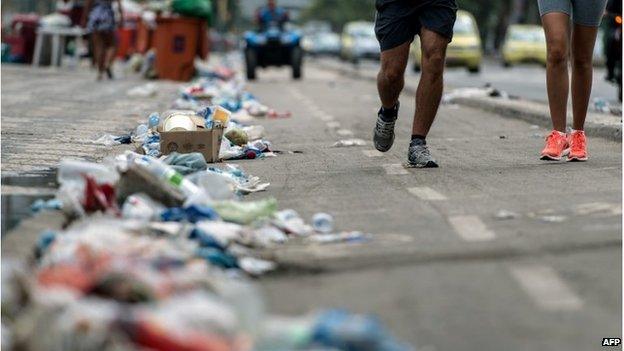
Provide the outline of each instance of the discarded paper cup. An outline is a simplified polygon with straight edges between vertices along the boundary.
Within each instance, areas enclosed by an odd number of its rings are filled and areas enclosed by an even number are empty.
[[[223,126],[227,126],[229,122],[231,116],[231,112],[228,110],[220,106],[217,106],[214,111],[212,117],[213,121],[218,122]]]
[[[168,116],[164,123],[164,132],[175,131],[196,131],[197,129],[196,125],[190,116],[182,114],[173,114]]]

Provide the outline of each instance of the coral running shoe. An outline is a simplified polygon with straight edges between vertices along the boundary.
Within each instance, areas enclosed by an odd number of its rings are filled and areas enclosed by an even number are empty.
[[[586,161],[588,158],[586,147],[586,137],[584,131],[580,130],[576,130],[571,133],[569,138],[570,152],[568,156],[568,161],[575,162],[582,161]]]
[[[569,153],[569,144],[565,133],[562,133],[554,129],[546,138],[546,144],[544,148],[541,153],[541,160],[551,160],[558,161],[560,160]]]

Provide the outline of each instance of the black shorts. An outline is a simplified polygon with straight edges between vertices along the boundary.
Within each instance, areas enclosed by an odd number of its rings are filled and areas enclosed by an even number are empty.
[[[416,34],[420,33],[422,27],[438,33],[447,38],[451,42],[453,34],[453,27],[456,19],[457,5],[455,0],[376,0],[376,8],[377,12],[375,22],[375,31],[382,51],[391,49],[407,42],[411,42]]]

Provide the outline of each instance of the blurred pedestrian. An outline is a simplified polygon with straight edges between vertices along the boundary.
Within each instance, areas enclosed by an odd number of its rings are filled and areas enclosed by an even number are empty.
[[[266,6],[261,7],[257,9],[256,14],[256,20],[259,30],[262,31],[273,25],[281,29],[282,29],[284,24],[289,21],[289,16],[287,11],[283,8],[277,5],[275,0],[268,0]]]
[[[457,5],[455,0],[376,0],[376,11],[375,32],[381,48],[381,65],[377,80],[378,90],[382,105],[378,113],[374,134],[374,144],[377,150],[385,153],[392,147],[395,135],[394,128],[399,108],[399,96],[404,86],[404,76],[411,44],[416,34],[420,36],[422,56],[422,72],[416,94],[416,109],[414,115],[411,140],[408,152],[408,163],[416,167],[438,167],[427,146],[426,137],[435,119],[443,90],[443,75],[447,45],[452,39],[454,23],[456,19]]]
[[[547,41],[547,62],[546,77],[550,112],[553,125],[553,130],[546,139],[546,144],[541,153],[541,160],[560,160],[567,155],[567,161],[585,161],[588,157],[584,127],[592,85],[593,68],[592,63],[594,47],[600,23],[605,10],[607,0],[538,0],[539,9]],[[568,72],[568,62],[569,58],[571,62],[572,74],[571,79],[573,122],[571,134],[566,134],[567,105],[570,86],[570,80]]]
[[[607,71],[605,80],[617,83],[616,69],[617,65],[621,63],[622,51],[621,29],[622,27],[622,0],[609,0],[606,10],[607,18],[607,22],[605,30],[605,38],[604,49],[606,60],[606,69]]]
[[[113,9],[113,1],[117,1],[119,14],[119,26],[123,26],[123,13],[121,0],[86,0],[85,9],[82,24],[86,26],[91,35],[94,59],[98,72],[97,79],[100,81],[105,73],[109,79],[113,79],[111,68],[116,52],[116,47],[115,32],[116,26],[115,15]]]

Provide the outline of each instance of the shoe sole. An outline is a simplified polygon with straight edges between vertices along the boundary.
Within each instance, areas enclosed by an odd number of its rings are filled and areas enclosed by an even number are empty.
[[[429,161],[425,164],[413,164],[409,162],[403,165],[407,168],[438,168],[439,166],[436,162],[430,161]]]
[[[564,157],[569,155],[570,150],[569,149],[565,149],[558,157],[547,155],[541,155],[540,160],[551,161],[561,161]]]
[[[568,157],[567,162],[584,162],[588,160],[588,157]]]
[[[392,148],[394,141],[394,136],[389,146],[385,147],[385,148],[383,147],[373,140],[374,145],[376,150],[380,152],[384,153],[388,151]]]

